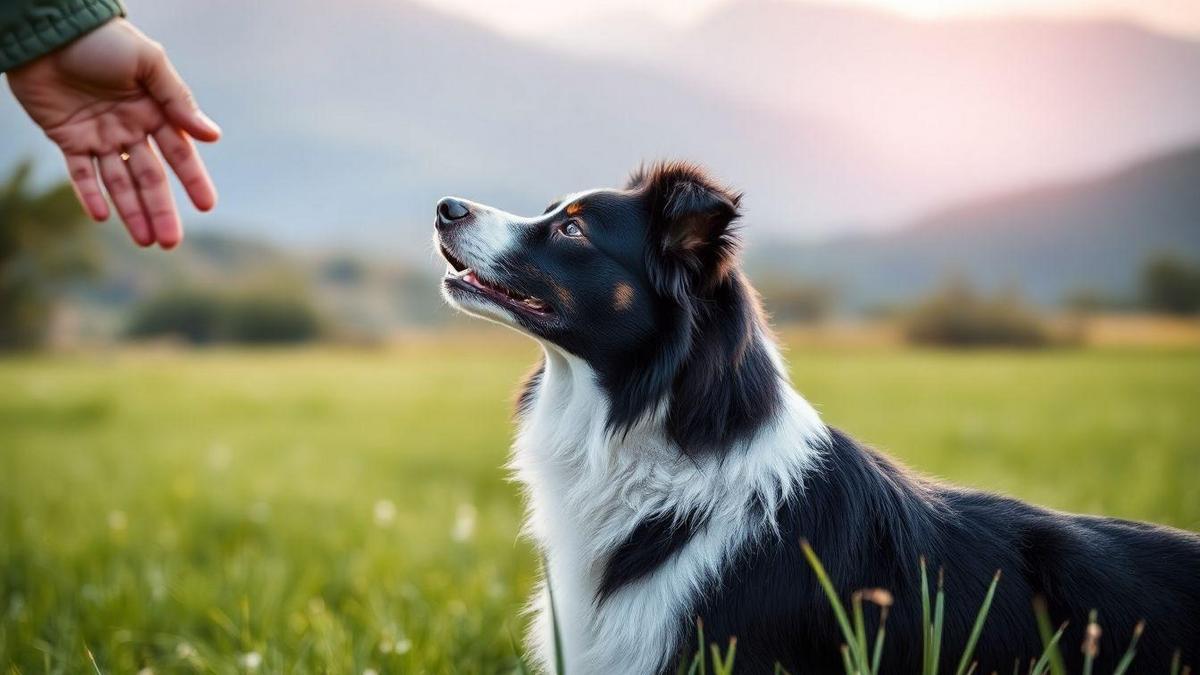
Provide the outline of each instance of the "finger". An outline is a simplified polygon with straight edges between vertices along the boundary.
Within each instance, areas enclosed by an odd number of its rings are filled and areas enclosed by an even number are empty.
[[[94,158],[90,155],[66,155],[65,157],[70,178],[75,194],[89,216],[96,221],[105,221],[110,215],[108,205],[102,194],[94,163]]]
[[[215,188],[203,162],[189,137],[176,128],[165,125],[155,132],[154,137],[159,150],[179,179],[196,208],[202,211],[209,211],[215,206],[217,197]]]
[[[198,140],[212,142],[219,139],[221,132],[219,127],[200,110],[191,92],[168,59],[162,47],[154,44],[146,53],[144,85],[150,94],[162,107],[169,121]]]
[[[128,148],[127,152],[130,157],[127,163],[127,168],[132,176],[137,190],[137,194],[145,213],[148,217],[154,237],[163,249],[172,249],[182,240],[182,230],[178,214],[163,165],[159,157],[146,139]]]
[[[144,247],[152,244],[154,240],[150,225],[144,213],[136,192],[134,181],[125,163],[118,154],[109,154],[99,158],[100,173],[110,198],[131,236],[137,244]]]

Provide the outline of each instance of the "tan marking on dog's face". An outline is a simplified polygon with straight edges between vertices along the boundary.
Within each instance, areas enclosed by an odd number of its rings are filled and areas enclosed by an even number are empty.
[[[634,298],[634,290],[628,283],[620,282],[614,287],[613,298],[613,306],[616,311],[624,311],[628,309],[632,306]]]
[[[566,215],[573,217],[579,215],[582,211],[582,205],[578,202],[573,202],[567,206],[565,211]]]
[[[574,297],[570,290],[556,282],[550,281],[552,288],[556,296],[562,305],[569,309],[574,308]]]

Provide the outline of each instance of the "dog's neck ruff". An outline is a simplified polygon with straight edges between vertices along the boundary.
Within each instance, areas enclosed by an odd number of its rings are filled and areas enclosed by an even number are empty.
[[[814,409],[790,387],[774,344],[759,334],[777,370],[781,405],[760,428],[721,453],[689,457],[671,442],[664,426],[665,400],[624,434],[614,434],[607,425],[608,402],[593,370],[584,361],[546,343],[543,367],[527,394],[510,467],[529,500],[526,529],[546,559],[567,668],[571,674],[601,672],[656,673],[676,654],[686,618],[700,596],[714,585],[730,555],[755,537],[772,535],[776,530],[775,515],[782,503],[798,497],[805,472],[817,462],[829,433]],[[607,563],[641,525],[649,521],[695,527],[684,542],[650,569],[601,594]],[[547,594],[543,588],[535,597],[536,622],[531,648],[551,673],[554,649]]]

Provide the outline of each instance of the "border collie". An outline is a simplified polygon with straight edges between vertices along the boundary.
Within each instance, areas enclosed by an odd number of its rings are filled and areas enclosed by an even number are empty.
[[[556,200],[538,217],[521,217],[463,199],[445,198],[436,207],[436,244],[449,265],[442,291],[452,306],[521,331],[542,345],[544,356],[519,395],[512,469],[528,500],[527,530],[545,557],[548,575],[535,594],[532,652],[552,672],[554,649],[548,590],[552,590],[568,674],[672,672],[697,649],[695,621],[701,619],[707,639],[722,645],[737,636],[736,670],[771,673],[777,662],[792,673],[841,673],[841,636],[832,611],[801,551],[800,540],[810,541],[843,598],[856,589],[886,588],[895,596],[883,656],[883,673],[918,673],[922,656],[919,557],[945,572],[946,602],[941,672],[952,671],[994,572],[1003,574],[975,656],[979,673],[1022,671],[1043,651],[1030,601],[1043,596],[1054,622],[1070,621],[1061,645],[1068,666],[1078,671],[1080,645],[1089,609],[1098,608],[1102,634],[1096,672],[1110,672],[1140,619],[1147,622],[1132,672],[1165,672],[1176,648],[1193,665],[1200,654],[1200,537],[1192,533],[1121,520],[1053,512],[1008,498],[931,482],[827,425],[791,385],[755,292],[738,267],[739,196],[690,163],[661,163],[636,171],[624,189],[593,189]]]

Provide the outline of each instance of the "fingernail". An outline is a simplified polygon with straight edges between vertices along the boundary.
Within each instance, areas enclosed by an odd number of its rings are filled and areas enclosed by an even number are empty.
[[[222,129],[210,118],[202,111],[197,110],[196,113],[201,124],[207,127],[215,133],[220,134]]]

